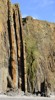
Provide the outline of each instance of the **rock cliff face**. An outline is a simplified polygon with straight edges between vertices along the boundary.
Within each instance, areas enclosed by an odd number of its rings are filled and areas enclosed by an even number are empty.
[[[23,23],[24,31],[25,34],[24,37],[26,44],[26,51],[27,67],[27,73],[28,87],[28,91],[32,91],[30,92],[37,91],[37,94],[39,90],[42,93],[46,91],[48,92],[46,93],[55,92],[55,25],[54,23],[50,23],[45,21],[41,21],[34,19],[33,18],[29,16],[29,17],[23,19]]]
[[[53,23],[49,23],[45,21],[34,20],[32,17],[29,17],[25,18],[22,20],[20,12],[19,5],[16,4],[12,5],[10,1],[11,0],[0,0],[0,92],[4,92],[7,91],[8,88],[23,90],[23,91],[28,92],[26,91],[33,93],[36,91],[37,94],[40,93],[43,95],[44,92],[46,95],[51,92],[55,92],[55,24]]]
[[[25,83],[26,80],[25,75],[25,71],[24,60],[25,62],[24,57],[25,59],[24,52],[23,37],[22,34],[23,36],[22,22],[21,13],[20,15],[19,5],[16,4],[12,5],[10,1],[11,0],[0,0],[0,92],[3,92],[7,90],[7,88],[13,88],[13,89],[17,88],[17,89],[19,88],[21,90],[26,91],[25,88],[26,88]]]

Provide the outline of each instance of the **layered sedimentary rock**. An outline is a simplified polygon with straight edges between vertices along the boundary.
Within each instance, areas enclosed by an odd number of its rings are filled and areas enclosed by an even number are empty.
[[[10,1],[11,0],[0,0],[0,41],[1,39],[0,44],[0,92],[2,92],[6,91],[8,87],[10,88],[17,89],[15,88],[19,89],[18,88],[21,90],[26,91],[25,88],[25,75],[24,68],[25,70],[24,65],[24,49],[23,40],[23,36],[22,21],[20,12],[19,5],[16,4],[12,5]]]

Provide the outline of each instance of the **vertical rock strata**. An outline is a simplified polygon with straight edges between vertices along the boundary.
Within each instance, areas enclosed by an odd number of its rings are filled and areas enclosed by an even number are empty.
[[[19,7],[17,4],[13,5],[11,4],[10,0],[0,0],[0,41],[1,39],[0,44],[0,92],[2,92],[6,91],[8,87],[11,88],[17,89],[19,88],[21,90],[26,91],[25,86],[25,79],[24,64],[25,64],[24,61],[25,61],[24,58],[24,53],[23,49],[24,51],[23,38],[23,33],[22,24],[22,20],[20,12]]]
[[[21,88],[21,83],[22,85],[21,78],[21,69],[20,65],[21,61],[20,63],[21,55],[21,50],[20,52],[21,48],[21,44],[19,43],[21,43],[20,36],[20,27],[19,23],[20,25],[19,18],[19,10],[18,5],[14,5],[13,8],[13,15],[14,21],[15,33],[16,41],[17,53],[17,57],[18,69],[19,73],[18,74],[19,78],[18,76],[18,86],[20,90]]]
[[[24,74],[25,86],[25,91],[27,94],[27,74],[26,63],[26,54],[25,49],[26,45],[25,47],[25,41],[24,44],[24,50],[23,48],[24,54]]]
[[[9,15],[8,14],[9,19],[10,29],[10,56],[11,64],[10,65],[12,70],[11,75],[14,87],[14,88],[17,87],[18,82],[17,84],[17,78],[18,74],[17,71],[18,73],[17,69],[18,71],[17,60],[17,55],[16,44],[15,31],[14,26],[13,13],[13,9],[11,3],[9,1],[8,5],[8,9]]]
[[[2,92],[6,92],[8,88],[11,89],[11,88],[16,90],[17,89],[22,90],[26,92],[28,91],[29,92],[43,95],[47,96],[45,95],[55,92],[55,25],[54,23],[50,23],[43,21],[36,20],[29,16],[29,17],[23,19],[23,26],[22,23],[22,19],[20,11],[19,6],[18,4],[11,4],[10,0],[0,0],[0,93]],[[26,70],[26,66],[27,64],[27,68]],[[24,32],[24,36],[23,34]],[[28,89],[27,87],[28,85]]]

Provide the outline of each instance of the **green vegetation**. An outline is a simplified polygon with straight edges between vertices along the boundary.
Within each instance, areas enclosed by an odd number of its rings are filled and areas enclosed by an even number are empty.
[[[26,62],[27,70],[27,74],[28,90],[29,92],[33,92],[34,88],[37,90],[38,90],[38,84],[41,84],[44,80],[45,76],[47,80],[47,87],[50,89],[55,91],[54,88],[55,90],[55,81],[54,77],[55,77],[54,71],[55,73],[55,69],[54,65],[55,67],[55,61],[54,63],[55,56],[53,56],[53,52],[55,52],[55,47],[54,49],[55,43],[55,24],[46,22],[47,21],[41,21],[34,19],[33,18],[29,16],[29,17],[23,19],[24,34],[24,38],[26,43],[26,60],[27,64]]]
[[[37,35],[36,31],[33,30],[35,30],[34,27],[33,23],[30,22],[33,20],[31,17],[27,17],[27,19],[24,18],[23,21],[24,29],[25,27],[24,33],[24,37],[26,45],[26,59],[27,73],[27,78],[28,86],[28,90],[29,92],[33,92],[35,87],[36,78],[37,74],[38,60],[38,59],[40,56],[40,54],[38,48],[38,42],[36,38],[36,33]],[[28,21],[29,19],[29,23]],[[30,19],[31,19],[31,20],[30,21]],[[26,24],[25,25],[25,23],[26,23]],[[30,25],[30,23],[31,23],[31,24]]]
[[[36,77],[34,76],[36,76],[37,68],[37,57],[39,54],[36,41],[34,39],[31,35],[29,35],[25,37],[26,47],[26,52],[27,66],[27,70],[28,80],[28,84],[31,86],[28,86],[31,87],[31,89],[29,88],[28,91],[31,90],[29,91],[31,91],[34,92],[32,90],[34,90],[34,82]]]

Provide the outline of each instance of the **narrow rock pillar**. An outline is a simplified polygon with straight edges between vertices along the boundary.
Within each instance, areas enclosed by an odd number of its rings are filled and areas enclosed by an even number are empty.
[[[21,73],[21,44],[20,33],[20,29],[19,16],[19,12],[18,14],[19,9],[17,4],[15,5],[14,6],[14,17],[15,29],[16,38],[17,50],[17,55],[18,67],[18,88],[21,90],[22,85],[21,87],[22,84]]]
[[[20,33],[21,45],[21,55],[22,53],[21,58],[22,58],[21,63],[22,75],[22,88],[26,93],[27,91],[27,73],[26,70],[27,72],[26,67],[26,60],[25,47],[25,43],[23,37],[24,33],[23,35],[24,31],[23,30],[22,19],[21,14],[19,9],[19,15],[20,27]]]
[[[11,75],[13,83],[14,88],[19,87],[17,86],[18,82],[18,78],[17,80],[18,76],[18,72],[17,61],[17,56],[16,43],[15,33],[14,26],[13,13],[13,11],[11,3],[9,1],[9,7],[8,8],[9,12],[8,10],[9,14],[9,18],[10,30],[10,34],[9,32],[10,36],[10,56],[11,66],[10,64],[11,68]]]
[[[24,50],[24,74],[25,86],[25,91],[27,94],[27,73],[26,62],[26,58],[25,47],[25,41],[22,43],[24,44],[23,48],[24,46],[23,52]]]

